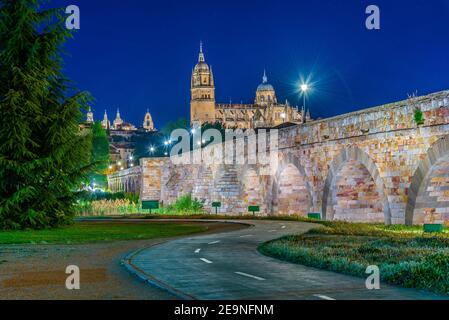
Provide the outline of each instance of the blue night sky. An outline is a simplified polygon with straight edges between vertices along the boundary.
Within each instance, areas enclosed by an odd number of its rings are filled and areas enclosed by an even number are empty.
[[[115,110],[119,107],[125,120],[141,126],[145,112],[149,108],[157,127],[161,128],[168,121],[189,116],[190,82],[191,71],[197,60],[200,39],[204,42],[206,61],[213,66],[218,102],[252,102],[265,67],[270,83],[275,87],[279,101],[287,99],[294,105],[301,103],[297,88],[300,79],[310,77],[314,89],[308,100],[313,117],[327,117],[402,99],[415,90],[422,94],[449,89],[449,0],[411,0],[407,1],[393,0],[313,0],[272,1],[258,0],[221,1],[141,0],[61,0],[52,2],[53,6],[77,4],[81,11],[81,29],[67,45],[66,72],[79,88],[91,92],[96,100],[94,106],[96,120],[102,118],[106,108],[111,119],[115,118]],[[381,31],[368,31],[365,27],[365,8],[371,4],[379,5],[381,12]]]

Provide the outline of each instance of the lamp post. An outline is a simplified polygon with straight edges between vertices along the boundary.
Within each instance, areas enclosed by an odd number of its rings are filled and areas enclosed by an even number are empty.
[[[303,106],[305,110],[306,108],[306,94],[309,89],[309,86],[305,83],[301,85],[300,88],[303,94]]]
[[[286,113],[284,112],[282,113],[280,114],[282,115],[280,115],[283,121],[283,123],[285,123],[286,117]]]

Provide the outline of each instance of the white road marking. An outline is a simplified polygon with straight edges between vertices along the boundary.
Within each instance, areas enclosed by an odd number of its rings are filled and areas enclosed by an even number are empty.
[[[202,250],[200,249],[196,249],[195,252],[197,254]]]
[[[316,294],[313,296],[320,298],[324,300],[337,300],[335,299],[325,295]]]
[[[199,259],[206,263],[211,264],[212,264],[212,261],[209,260],[204,258],[201,258]]]
[[[272,233],[273,232],[277,232],[277,230],[269,230],[268,232]]]
[[[266,279],[259,277],[249,274],[241,272],[235,272],[236,274],[247,277],[251,278],[261,281],[267,280]]]
[[[214,241],[207,244],[210,245],[215,244],[221,242],[219,241]]]
[[[247,237],[251,237],[254,235],[249,234],[247,235],[243,235],[239,237],[241,238]]]
[[[284,225],[280,228],[285,229],[287,227]]]

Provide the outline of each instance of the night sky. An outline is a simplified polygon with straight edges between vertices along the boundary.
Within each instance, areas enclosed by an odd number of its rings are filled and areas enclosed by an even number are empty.
[[[118,107],[125,121],[141,126],[145,112],[149,108],[157,127],[161,128],[168,121],[189,116],[190,82],[191,71],[197,60],[200,40],[204,43],[206,61],[213,66],[218,102],[253,102],[256,89],[266,68],[269,81],[276,89],[278,100],[283,102],[287,98],[294,105],[301,103],[297,88],[301,78],[309,78],[314,87],[308,102],[313,117],[326,117],[404,99],[416,89],[420,95],[449,88],[449,0],[373,0],[369,1],[351,0],[271,0],[208,1],[168,0],[54,0],[53,6],[79,5],[81,12],[81,29],[67,45],[66,72],[79,88],[91,92],[96,100],[94,106],[96,120],[101,119],[106,108],[112,121]],[[371,4],[379,5],[381,12],[381,31],[370,31],[365,28],[365,8]]]

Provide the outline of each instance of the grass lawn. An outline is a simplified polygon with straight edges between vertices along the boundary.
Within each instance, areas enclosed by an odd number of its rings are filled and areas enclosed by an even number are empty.
[[[366,267],[370,265],[378,265],[382,282],[408,287],[424,289],[440,293],[449,293],[449,233],[435,234],[423,234],[422,227],[392,226],[361,224],[353,224],[341,222],[319,222],[324,226],[312,230],[303,235],[289,236],[262,244],[258,249],[264,254],[287,261],[328,270],[367,278]]]
[[[125,223],[111,222],[103,222],[99,223],[91,222],[77,222],[70,226],[51,230],[27,231],[0,231],[0,244],[64,244],[85,243],[120,240],[134,240],[160,238],[190,234],[205,231],[206,227],[190,224],[162,223],[135,223],[129,222]]]

